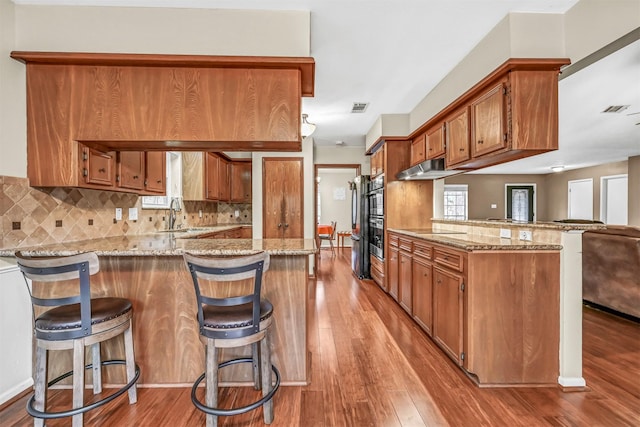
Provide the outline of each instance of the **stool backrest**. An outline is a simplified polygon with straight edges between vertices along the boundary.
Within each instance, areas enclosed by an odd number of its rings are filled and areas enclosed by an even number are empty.
[[[254,255],[229,258],[203,258],[184,253],[184,259],[191,274],[194,286],[198,308],[198,319],[201,334],[210,338],[239,338],[259,333],[260,323],[260,305],[263,274],[269,269],[270,257],[268,253],[262,252]],[[204,305],[212,306],[225,307],[242,305],[252,303],[252,322],[249,327],[230,330],[218,331],[205,328],[203,310]],[[230,282],[253,279],[253,288],[251,293],[223,298],[218,298],[202,294],[201,279],[214,282]]]
[[[74,329],[50,334],[40,333],[36,328],[36,337],[44,339],[66,340],[92,335],[91,318],[91,305],[90,276],[99,271],[99,261],[97,255],[92,252],[63,257],[32,258],[24,256],[21,252],[17,252],[15,256],[19,267],[25,277],[33,281],[50,283],[73,280],[79,280],[79,291],[73,295],[65,297],[49,298],[42,298],[31,295],[32,305],[47,307],[80,304],[81,320],[81,330]]]

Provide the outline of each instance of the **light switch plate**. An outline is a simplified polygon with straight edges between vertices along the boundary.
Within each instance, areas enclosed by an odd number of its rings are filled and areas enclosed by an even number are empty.
[[[500,231],[500,238],[505,238],[510,239],[511,237],[511,230],[509,229],[505,229],[501,228]]]
[[[122,208],[116,208],[115,211],[115,217],[116,221],[122,220]]]
[[[235,216],[237,219],[240,215],[239,210],[235,210]]]
[[[201,210],[199,210],[199,218],[202,218],[203,216],[203,211]]]
[[[497,204],[491,204],[491,208],[493,209],[497,209]]]
[[[133,208],[129,208],[128,214],[129,220],[135,221],[138,220],[138,209],[134,207]]]
[[[519,239],[525,241],[531,241],[532,239],[532,232],[529,230],[523,230],[519,231]]]

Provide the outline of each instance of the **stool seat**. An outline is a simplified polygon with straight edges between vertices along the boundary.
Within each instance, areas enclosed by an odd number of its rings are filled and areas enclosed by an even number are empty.
[[[251,326],[253,321],[252,302],[235,306],[220,306],[216,307],[208,305],[203,307],[204,326],[208,328],[219,329],[224,329],[241,328]],[[273,312],[273,305],[267,300],[263,299],[260,303],[260,320],[261,322],[272,316]]]
[[[35,325],[36,329],[44,331],[67,330],[72,329],[81,328],[81,305],[80,307],[80,303],[60,306],[47,311],[38,317],[35,321]],[[96,325],[123,316],[132,310],[132,305],[129,300],[121,298],[109,297],[97,298],[91,300],[91,324]]]

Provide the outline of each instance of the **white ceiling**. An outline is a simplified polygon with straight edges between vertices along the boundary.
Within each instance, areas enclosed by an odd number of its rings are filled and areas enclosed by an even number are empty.
[[[496,24],[510,12],[564,13],[578,0],[227,0],[13,0],[17,3],[122,6],[178,7],[279,10],[311,10],[311,54],[316,60],[315,93],[314,98],[303,98],[303,111],[318,128],[313,135],[315,145],[335,146],[336,141],[344,141],[345,146],[364,146],[365,135],[380,115],[409,113],[443,77],[447,75]],[[569,169],[625,159],[640,153],[640,115],[627,116],[640,110],[640,43],[636,42],[624,49],[560,81],[560,150],[483,170],[487,173],[549,173],[550,165],[563,164]],[[608,105],[632,105],[623,114],[599,114]],[[366,113],[354,114],[350,113],[353,102],[369,102]]]

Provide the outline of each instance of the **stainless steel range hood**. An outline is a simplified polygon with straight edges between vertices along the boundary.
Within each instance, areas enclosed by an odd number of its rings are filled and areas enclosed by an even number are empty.
[[[432,180],[461,173],[464,171],[454,170],[446,170],[444,159],[440,158],[441,159],[433,159],[427,160],[401,172],[396,175],[397,180]]]

